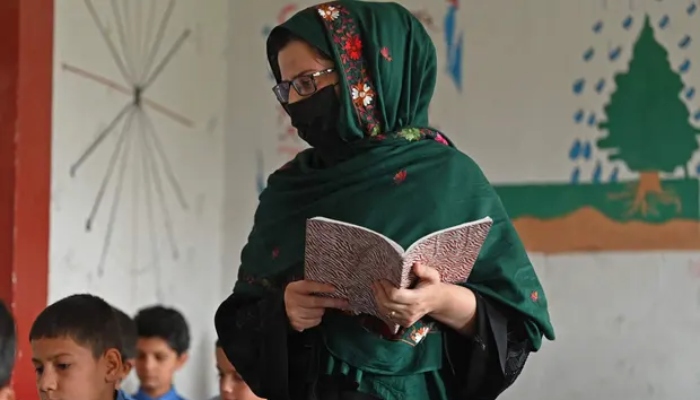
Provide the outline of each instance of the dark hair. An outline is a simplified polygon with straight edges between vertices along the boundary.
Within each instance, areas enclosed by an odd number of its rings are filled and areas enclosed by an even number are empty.
[[[121,310],[115,307],[113,307],[119,326],[122,338],[122,347],[120,350],[123,360],[132,359],[136,358],[137,351],[136,348],[136,343],[138,338],[136,325],[133,319],[127,314]]]
[[[80,345],[90,349],[96,359],[101,356],[109,349],[121,350],[122,346],[122,338],[118,321],[113,307],[101,298],[90,294],[76,294],[64,298],[46,307],[35,320],[30,330],[29,339],[31,341],[47,338],[70,338]]]
[[[183,315],[175,309],[158,305],[141,309],[134,318],[139,338],[159,338],[163,340],[179,355],[183,354],[189,349],[190,343],[190,337],[188,325]]]
[[[4,302],[0,301],[0,388],[8,386],[10,382],[15,361],[16,347],[16,330],[14,318]]]
[[[278,82],[281,78],[278,62],[278,53],[292,41],[301,41],[307,43],[309,42],[285,28],[279,27],[272,31],[268,39],[268,57],[271,69]],[[332,57],[316,47],[311,45],[319,60],[328,60],[333,61]]]
[[[218,338],[215,343],[215,347],[217,348],[221,348],[222,347],[221,344],[220,340]]]

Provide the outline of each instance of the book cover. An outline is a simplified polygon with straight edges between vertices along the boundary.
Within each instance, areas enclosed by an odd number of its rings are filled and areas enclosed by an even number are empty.
[[[360,226],[320,217],[307,220],[305,259],[305,279],[334,285],[338,291],[331,296],[348,299],[352,313],[372,315],[386,322],[394,333],[400,328],[387,317],[379,312],[371,287],[373,282],[383,279],[400,288],[410,287],[415,281],[412,271],[413,265],[418,262],[436,269],[440,274],[442,281],[448,283],[458,283],[466,281],[472,269],[492,224],[492,220],[488,217],[431,233],[418,240],[405,250],[391,239],[379,233]]]

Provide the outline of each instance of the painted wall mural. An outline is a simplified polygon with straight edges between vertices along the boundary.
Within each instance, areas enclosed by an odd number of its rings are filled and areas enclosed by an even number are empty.
[[[169,43],[165,43],[170,19],[176,4],[174,0],[164,3],[166,7],[157,7],[156,1],[141,2],[133,8],[126,3],[111,2],[111,7],[105,11],[109,18],[102,17],[91,0],[85,0],[85,5],[95,25],[97,34],[101,35],[108,53],[118,68],[121,80],[116,80],[68,63],[61,64],[64,71],[92,83],[125,94],[125,100],[123,105],[89,145],[79,155],[70,168],[70,177],[75,177],[82,169],[86,168],[98,149],[113,145],[107,166],[96,193],[91,209],[86,212],[85,231],[92,232],[104,203],[110,202],[104,229],[99,229],[104,235],[100,259],[96,260],[98,278],[103,275],[107,258],[111,249],[113,236],[123,202],[130,200],[135,207],[133,213],[134,254],[139,242],[140,222],[146,226],[152,261],[156,274],[160,273],[158,236],[166,236],[171,258],[178,259],[180,251],[173,229],[172,211],[168,197],[173,195],[175,204],[182,210],[188,210],[188,202],[160,137],[156,116],[164,117],[185,128],[192,128],[195,124],[189,118],[146,96],[149,90],[174,59],[191,33],[191,29],[184,29]],[[123,199],[126,183],[135,186],[131,192],[132,199]],[[117,142],[109,142],[110,137],[117,135]],[[114,27],[114,33],[110,32],[109,23]],[[111,199],[104,199],[112,191]]]
[[[693,3],[676,15],[663,14],[658,18],[645,12],[632,13],[621,20],[601,18],[592,24],[590,36],[610,35],[608,40],[591,40],[600,45],[587,47],[581,55],[582,71],[593,61],[612,63],[616,72],[610,77],[575,77],[572,86],[573,96],[579,99],[580,108],[573,110],[571,131],[580,133],[573,141],[568,156],[573,165],[569,183],[551,184],[501,185],[498,190],[508,211],[529,250],[548,253],[580,251],[663,249],[700,249],[700,216],[698,142],[700,131],[700,105],[696,102],[696,83],[686,76],[691,67],[692,36],[688,33],[669,29],[676,20],[689,27],[688,19],[695,17],[697,6]],[[662,30],[678,34],[675,46],[664,45],[657,37]],[[621,37],[615,30],[636,32],[632,43],[614,43],[612,38]],[[620,179],[620,170],[625,170],[633,179]],[[674,65],[669,56],[670,51],[681,61]]]

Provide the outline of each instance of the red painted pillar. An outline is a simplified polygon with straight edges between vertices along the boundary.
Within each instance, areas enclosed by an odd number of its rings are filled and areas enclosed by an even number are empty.
[[[53,50],[53,0],[0,0],[0,297],[11,304],[17,322],[19,351],[13,381],[17,399],[25,400],[38,399],[28,339],[28,333],[34,318],[46,306],[47,294],[51,160],[51,133]]]

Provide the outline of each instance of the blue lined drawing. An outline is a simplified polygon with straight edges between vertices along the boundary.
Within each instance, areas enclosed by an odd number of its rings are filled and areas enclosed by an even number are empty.
[[[454,84],[457,90],[461,92],[462,88],[462,70],[463,48],[463,30],[458,31],[457,22],[457,16],[459,9],[459,0],[448,0],[448,6],[443,25],[444,35],[444,39],[447,50],[447,72]]]

